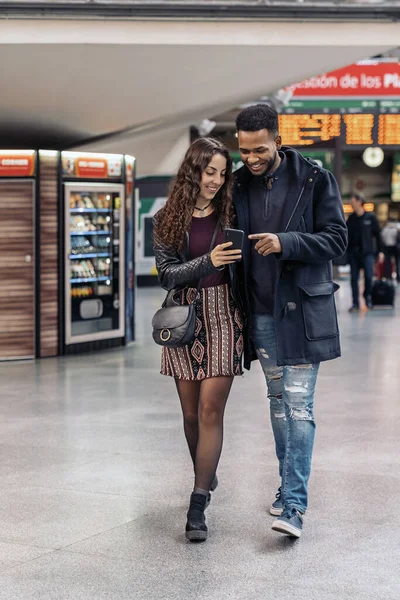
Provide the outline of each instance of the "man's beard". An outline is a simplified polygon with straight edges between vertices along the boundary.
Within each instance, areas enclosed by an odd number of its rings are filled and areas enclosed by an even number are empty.
[[[276,163],[278,154],[278,151],[276,151],[274,157],[273,157],[268,161],[266,163],[266,169],[264,173],[265,174],[270,174]]]

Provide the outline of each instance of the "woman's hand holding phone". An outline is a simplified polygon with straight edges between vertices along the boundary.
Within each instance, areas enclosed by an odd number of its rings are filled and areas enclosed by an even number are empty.
[[[214,267],[218,268],[227,265],[232,264],[236,262],[242,258],[242,251],[239,249],[231,250],[227,249],[233,245],[233,242],[225,242],[225,243],[217,245],[211,253],[211,259]]]

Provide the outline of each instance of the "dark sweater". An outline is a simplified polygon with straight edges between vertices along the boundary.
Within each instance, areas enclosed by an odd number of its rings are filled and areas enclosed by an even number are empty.
[[[280,153],[282,161],[277,170],[269,176],[252,176],[248,187],[249,201],[250,233],[277,233],[281,231],[281,226],[283,207],[289,184],[287,177],[286,159],[284,154]],[[277,264],[275,255],[262,256],[255,250],[256,240],[252,244],[250,273],[251,277],[251,301],[253,314],[273,314]]]
[[[189,234],[189,250],[191,259],[200,257],[209,253],[210,246],[217,222],[217,213],[214,212],[206,217],[201,218],[193,217]],[[212,287],[229,283],[229,274],[226,268],[214,273],[204,278],[202,282],[202,288]],[[214,247],[224,242],[224,236],[221,227],[217,234]]]
[[[366,212],[361,216],[357,216],[355,212],[349,216],[347,221],[348,235],[348,254],[360,255],[374,254],[376,250],[379,252],[383,251],[383,247],[381,239],[379,223],[375,214]]]

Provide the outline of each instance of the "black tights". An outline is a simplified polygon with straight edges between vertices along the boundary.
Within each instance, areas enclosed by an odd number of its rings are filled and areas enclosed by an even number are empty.
[[[215,475],[221,453],[223,440],[223,419],[226,404],[234,377],[216,377],[203,380],[202,382],[192,381],[175,380],[182,408],[185,435],[195,470],[195,487],[208,491]]]

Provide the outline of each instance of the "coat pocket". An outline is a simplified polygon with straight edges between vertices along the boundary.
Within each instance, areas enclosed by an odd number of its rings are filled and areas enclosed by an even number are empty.
[[[306,283],[299,285],[302,293],[302,309],[306,338],[311,341],[315,341],[335,337],[338,333],[338,327],[336,311],[334,300],[334,293],[338,290],[340,286],[330,280],[326,282],[312,283]]]

